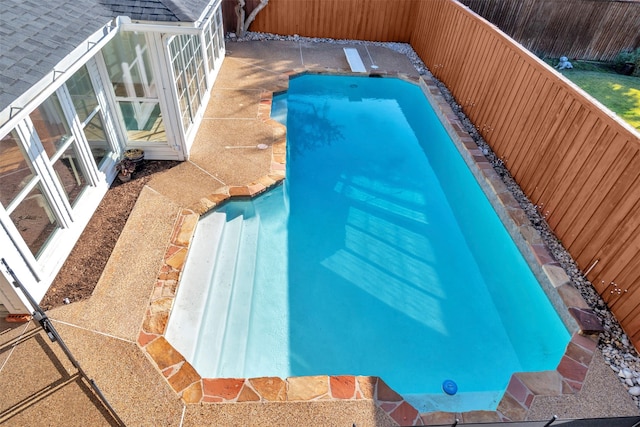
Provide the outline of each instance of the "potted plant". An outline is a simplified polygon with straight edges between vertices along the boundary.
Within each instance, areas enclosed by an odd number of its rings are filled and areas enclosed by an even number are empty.
[[[132,160],[126,158],[122,158],[116,165],[116,170],[119,172],[118,177],[122,182],[126,182],[130,180],[133,173],[135,171],[136,165]]]
[[[144,158],[144,151],[141,149],[134,148],[136,149],[129,149],[124,152],[124,158],[130,160],[135,164],[139,164]]]

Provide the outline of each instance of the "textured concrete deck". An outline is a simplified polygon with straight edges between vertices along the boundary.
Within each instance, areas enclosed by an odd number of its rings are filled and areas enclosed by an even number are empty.
[[[175,229],[187,209],[200,213],[215,204],[217,194],[256,190],[247,184],[265,185],[281,176],[279,144],[284,135],[282,129],[265,122],[265,94],[285,89],[288,71],[309,69],[348,69],[342,48],[350,45],[316,44],[289,41],[228,43],[225,60],[188,161],[153,178],[142,192],[99,283],[91,299],[57,308],[49,313],[60,333],[84,369],[96,382],[125,423],[133,426],[265,425],[311,425],[378,426],[397,425],[396,421],[370,399],[284,402],[277,399],[227,403],[186,404],[174,390],[176,381],[190,381],[188,375],[169,381],[174,373],[161,372],[158,362],[141,348],[140,328],[162,328],[166,319],[162,314],[165,294],[175,292],[176,276],[166,266],[169,252],[178,266],[183,260],[179,247],[172,253],[170,243],[182,241]],[[34,324],[18,325],[0,322],[0,424],[12,426],[38,424],[55,426],[115,425],[59,349]],[[637,415],[638,411],[619,381],[596,350],[578,392],[554,396],[524,395],[529,405],[523,417],[533,420],[548,420],[553,413],[562,418]],[[370,45],[369,51],[379,71],[418,76],[406,57],[382,47]],[[437,413],[421,417],[424,422],[439,423],[452,422],[456,416],[464,422],[497,421],[494,413],[477,412],[462,414]],[[156,312],[150,313],[150,301],[159,301]],[[368,56],[360,54],[368,69],[371,65]],[[254,147],[262,142],[271,149],[260,150]],[[512,388],[517,400],[519,387]],[[166,352],[169,363],[173,357]]]

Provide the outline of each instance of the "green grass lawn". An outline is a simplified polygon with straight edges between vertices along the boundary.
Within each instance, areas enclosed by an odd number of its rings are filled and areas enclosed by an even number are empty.
[[[575,69],[570,70],[563,70],[562,74],[572,81],[577,85],[638,130],[640,130],[640,77],[626,76],[610,72],[595,71]]]

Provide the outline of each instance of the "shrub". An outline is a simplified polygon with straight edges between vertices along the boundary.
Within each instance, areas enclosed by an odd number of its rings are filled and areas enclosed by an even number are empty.
[[[629,75],[630,74],[636,76],[640,76],[640,47],[632,51],[630,50],[624,50],[619,53],[616,57],[614,61],[614,68],[620,73]]]

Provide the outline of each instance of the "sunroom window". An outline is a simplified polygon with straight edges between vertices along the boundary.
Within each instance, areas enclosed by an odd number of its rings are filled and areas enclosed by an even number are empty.
[[[113,133],[112,124],[110,130],[105,130],[104,102],[98,100],[103,93],[95,90],[89,67],[96,67],[92,61],[81,68],[34,109],[27,114],[8,134],[0,135],[0,217],[14,225],[5,228],[16,242],[20,242],[20,237],[36,259],[47,258],[55,252],[59,241],[57,236],[64,236],[64,230],[73,228],[75,223],[88,213],[81,202],[83,194],[106,178],[104,171],[100,172],[96,166],[102,162],[107,169],[108,165],[104,160],[113,156],[114,149],[107,136]],[[50,242],[53,246],[45,251]],[[100,86],[98,77],[95,81]]]
[[[59,100],[57,94],[54,93],[42,104],[29,115],[38,136],[68,199],[69,203],[73,205],[82,191],[88,184],[85,177],[75,138],[70,131]]]
[[[89,145],[91,152],[96,164],[100,167],[105,160],[113,150],[108,142],[105,128],[105,124],[102,115],[102,108],[98,101],[87,67],[83,66],[66,82],[66,86],[71,98],[74,107]]]
[[[202,102],[207,89],[206,80],[206,74],[202,52],[202,46],[200,37],[196,36],[180,35],[172,38],[169,43],[169,48],[171,56],[171,62],[175,78],[175,82],[181,111],[182,121],[183,127],[186,132],[194,121],[199,109],[202,107]]]
[[[37,257],[47,242],[60,227],[56,217],[48,200],[43,191],[40,178],[35,172],[23,149],[16,132],[13,131],[0,140],[0,201],[5,208],[11,220],[33,255]]]

